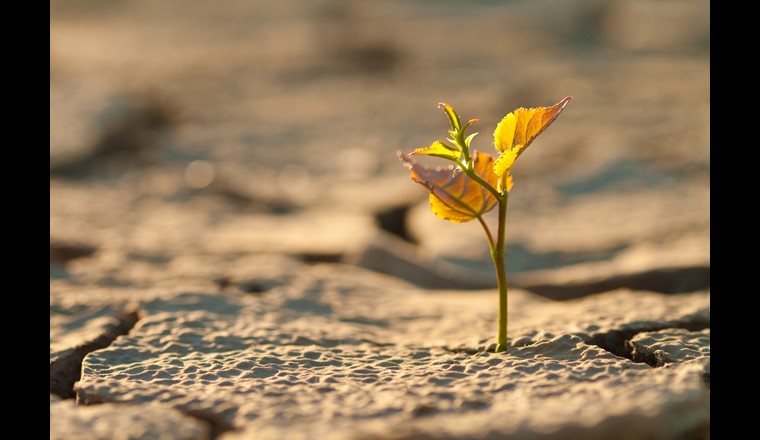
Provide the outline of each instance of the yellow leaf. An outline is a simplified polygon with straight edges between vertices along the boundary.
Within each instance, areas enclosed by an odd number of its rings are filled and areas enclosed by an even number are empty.
[[[556,119],[572,97],[568,96],[556,104],[550,107],[542,107],[526,109],[520,108],[506,115],[498,125],[494,133],[494,146],[502,154],[497,161],[494,171],[499,177],[514,164],[514,162],[533,141],[541,133]],[[507,156],[504,155],[509,152]]]
[[[505,150],[494,163],[494,173],[498,176],[504,175],[504,172],[511,168],[513,164],[517,157],[517,152],[514,150]]]
[[[474,219],[491,210],[497,203],[497,199],[485,188],[454,167],[445,168],[431,168],[418,164],[405,154],[399,153],[401,159],[410,170],[412,180],[424,186],[430,192],[429,199],[433,213],[440,218],[456,223],[463,223]],[[500,180],[493,172],[493,166],[494,158],[486,153],[475,152],[473,165],[473,169],[476,174],[495,188]]]
[[[453,150],[440,141],[436,141],[428,147],[424,148],[419,148],[410,153],[410,156],[415,155],[425,155],[441,157],[446,159],[453,160],[458,160],[462,153],[458,150]]]

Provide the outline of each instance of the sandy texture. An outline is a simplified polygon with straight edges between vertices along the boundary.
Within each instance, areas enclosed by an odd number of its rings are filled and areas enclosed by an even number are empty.
[[[445,99],[466,118],[479,117],[475,147],[493,154],[490,135],[499,119],[518,106],[550,105],[567,95],[575,96],[559,120],[538,139],[514,170],[516,186],[510,202],[507,263],[512,274],[608,260],[634,246],[651,245],[650,255],[675,246],[684,236],[709,243],[709,2],[658,2],[577,0],[546,8],[545,2],[472,3],[463,17],[461,5],[390,1],[368,6],[333,0],[302,2],[283,0],[276,6],[228,0],[211,17],[202,2],[181,8],[136,0],[114,7],[97,6],[91,11],[73,1],[56,2],[51,11],[51,32],[58,43],[51,48],[51,238],[71,240],[133,252],[130,265],[189,252],[272,252],[336,259],[363,252],[374,237],[375,217],[392,208],[413,206],[394,230],[417,240],[419,255],[478,273],[458,282],[465,288],[493,287],[485,241],[477,224],[450,225],[429,214],[424,190],[411,183],[395,152],[409,151],[445,136],[446,122],[436,103]],[[194,173],[193,161],[202,161],[212,172],[209,183]],[[706,257],[679,263],[704,267]],[[542,285],[554,281],[531,279],[526,285]],[[446,269],[433,273],[446,279]],[[632,35],[620,29],[641,29]]]
[[[163,2],[62,0],[51,3],[50,94],[50,393],[80,402],[51,401],[51,418],[60,433],[95,431],[133,421],[135,429],[181,438],[457,439],[462,438],[705,438],[709,437],[710,217],[710,37],[709,1],[597,0],[351,2],[342,0],[239,0]],[[430,214],[425,190],[412,182],[396,155],[446,137],[446,118],[435,104],[450,102],[465,119],[477,117],[473,148],[491,153],[495,123],[517,107],[550,105],[571,94],[573,100],[514,167],[507,222],[510,350],[493,355],[497,307],[494,276],[485,238],[476,222],[454,226]]]
[[[619,291],[558,304],[515,289],[511,293],[513,347],[504,355],[481,351],[492,342],[494,291],[431,293],[352,267],[293,265],[298,275],[262,293],[187,293],[141,302],[142,318],[127,336],[121,336],[110,346],[85,357],[82,380],[76,386],[79,403],[122,402],[160,402],[187,412],[204,411],[230,427],[265,438],[308,438],[316,433],[325,438],[412,438],[418,435],[434,438],[473,438],[490,433],[494,435],[518,434],[526,439],[552,432],[563,438],[578,434],[670,438],[709,426],[709,398],[698,368],[655,369],[613,353],[640,331],[677,327],[709,327],[709,294],[697,293],[683,297],[641,292]]]
[[[154,405],[106,404],[88,407],[77,406],[71,401],[62,401],[51,394],[50,405],[50,439],[61,440],[72,439],[99,440],[204,440],[208,438],[210,430],[206,423],[181,414],[176,410]]]
[[[639,333],[629,342],[634,358],[639,359],[654,357],[653,366],[658,367],[675,362],[687,362],[695,360],[709,360],[710,354],[710,330],[706,329],[699,332],[690,332],[678,329],[671,329],[666,331]]]
[[[126,333],[139,318],[134,310],[127,310],[123,305],[109,304],[99,304],[97,300],[93,302],[71,302],[64,304],[51,301],[50,312],[50,392],[65,397],[74,397],[73,384],[79,378],[82,360],[86,354],[109,345],[117,336]]]
[[[710,328],[697,332],[691,332],[681,329],[669,329],[656,332],[646,332],[638,334],[625,344],[631,354],[631,358],[637,362],[644,362],[654,367],[661,367],[676,363],[691,363],[702,366],[704,380],[709,386],[710,380]]]

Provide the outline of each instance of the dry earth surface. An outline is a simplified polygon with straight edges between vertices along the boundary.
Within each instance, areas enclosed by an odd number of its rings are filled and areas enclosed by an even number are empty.
[[[51,3],[50,94],[50,437],[108,439],[468,439],[709,439],[710,417],[710,299],[709,2],[634,0],[403,2],[187,0],[180,2],[63,0]],[[491,132],[501,117],[519,106],[551,105],[569,94],[575,98],[516,165],[507,221],[510,349],[495,355],[497,294],[486,242],[477,224],[448,224],[431,215],[424,190],[411,182],[395,155],[444,137],[447,124],[437,102],[450,102],[464,118],[478,117],[474,147],[491,153]]]

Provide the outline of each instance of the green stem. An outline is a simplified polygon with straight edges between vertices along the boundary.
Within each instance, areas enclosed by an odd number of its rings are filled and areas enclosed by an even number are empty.
[[[493,252],[495,245],[490,230],[485,222],[481,216],[476,217],[482,226],[484,230],[487,237],[489,243],[489,247],[491,250],[491,252]]]
[[[506,270],[504,262],[505,258],[505,233],[508,193],[504,192],[503,198],[499,198],[498,227],[496,248],[492,248],[492,258],[496,269],[499,294],[499,310],[498,339],[495,351],[497,353],[505,351],[507,347],[507,283]]]
[[[499,324],[497,345],[495,351],[497,353],[505,351],[507,347],[507,292],[508,290],[505,263],[505,245],[506,217],[508,198],[508,193],[506,189],[501,193],[475,173],[471,166],[472,162],[467,161],[467,166],[460,161],[456,160],[454,161],[467,176],[474,180],[489,191],[498,201],[499,206],[497,240],[495,244],[493,238],[487,225],[481,217],[477,216],[478,221],[480,222],[485,232],[488,239],[491,252],[491,256],[495,266],[499,293]]]
[[[463,153],[465,162],[468,163],[470,162],[471,158],[469,154],[469,150],[468,146],[464,143],[464,140],[462,134],[459,134],[456,140],[457,145],[459,146]]]

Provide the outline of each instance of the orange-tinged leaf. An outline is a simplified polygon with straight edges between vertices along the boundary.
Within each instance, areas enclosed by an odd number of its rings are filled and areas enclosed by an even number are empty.
[[[556,119],[572,97],[568,96],[556,104],[550,107],[542,107],[526,109],[520,108],[506,115],[498,125],[494,133],[494,145],[498,151],[503,153],[497,161],[495,173],[500,176],[511,167],[516,159],[532,142],[540,134]],[[507,156],[503,156],[506,151],[512,152]]]
[[[462,153],[458,150],[452,150],[452,148],[439,141],[436,141],[428,147],[423,148],[419,148],[410,153],[410,156],[415,155],[426,155],[440,157],[451,160],[458,160]]]
[[[479,121],[480,120],[476,118],[472,118],[474,119],[471,119],[466,123],[462,129],[463,134],[464,132],[467,128],[474,123]]]
[[[411,171],[411,179],[428,189],[431,209],[435,215],[442,219],[457,223],[470,221],[491,210],[497,203],[497,199],[485,188],[453,166],[448,168],[431,168],[418,164],[405,154],[399,152],[399,157]],[[475,152],[473,165],[473,169],[476,174],[496,189],[500,178],[493,173],[493,166],[494,158],[486,153]]]

